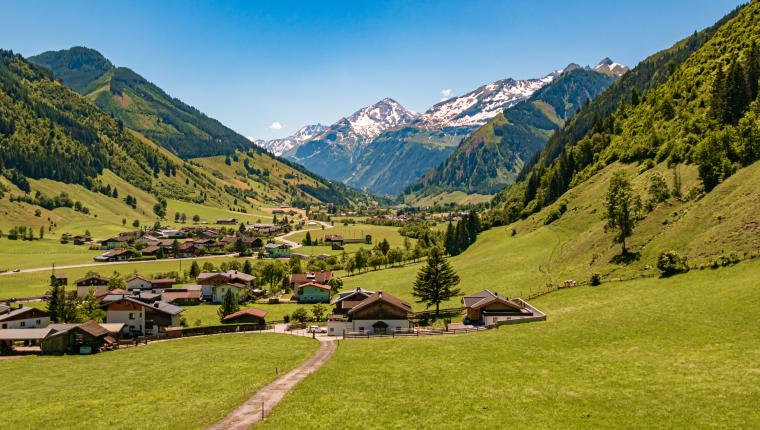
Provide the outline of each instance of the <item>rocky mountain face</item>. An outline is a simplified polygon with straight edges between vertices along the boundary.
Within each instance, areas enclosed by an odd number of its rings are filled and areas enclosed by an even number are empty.
[[[257,145],[263,148],[274,155],[279,156],[297,146],[309,140],[318,136],[326,130],[328,127],[321,124],[306,125],[292,135],[284,138],[265,140],[258,139],[252,141]]]
[[[614,62],[608,57],[606,57],[597,64],[594,68],[594,70],[600,72],[608,74],[619,77],[623,75],[629,71],[629,67],[619,63]]]

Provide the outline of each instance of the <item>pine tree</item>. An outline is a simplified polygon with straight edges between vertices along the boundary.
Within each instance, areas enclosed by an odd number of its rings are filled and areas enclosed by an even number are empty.
[[[456,226],[456,232],[457,254],[458,254],[464,251],[468,248],[470,235],[468,231],[467,226],[466,218],[464,218],[458,222]]]
[[[460,282],[459,276],[454,271],[444,257],[442,251],[437,247],[432,248],[428,257],[426,265],[420,269],[413,287],[412,295],[417,298],[417,303],[424,303],[428,306],[435,305],[437,315],[440,309],[440,303],[448,300],[461,294],[460,289],[454,287]]]
[[[56,323],[59,322],[61,306],[65,300],[64,287],[56,284],[51,287],[50,295],[47,301],[47,311],[49,314],[51,321]]]
[[[225,317],[229,315],[239,311],[240,307],[236,295],[230,287],[226,292],[223,298],[222,302],[217,312],[221,322]]]
[[[242,270],[243,273],[251,275],[253,272],[253,267],[249,259],[246,259],[243,265]]]
[[[191,278],[195,279],[201,273],[200,268],[197,262],[198,261],[193,261],[192,265],[191,266],[189,274]]]
[[[477,235],[481,230],[481,223],[476,211],[473,208],[469,213],[467,220],[468,222],[469,244],[474,243],[477,239]]]
[[[457,244],[456,239],[454,227],[451,222],[449,222],[447,228],[445,235],[444,242],[444,246],[447,254],[452,256],[458,254]]]

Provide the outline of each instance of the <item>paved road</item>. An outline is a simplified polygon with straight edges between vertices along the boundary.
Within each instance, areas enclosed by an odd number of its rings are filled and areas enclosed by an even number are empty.
[[[208,430],[241,430],[248,429],[268,415],[271,411],[296,384],[318,369],[332,357],[337,347],[337,342],[329,341],[322,341],[316,353],[302,365],[279,378],[253,395],[250,399],[228,414],[225,418],[208,428]]]
[[[288,244],[292,249],[296,249],[304,246],[300,243],[299,243],[286,239],[286,238],[299,233],[314,230],[307,229],[298,230],[292,231],[283,235],[275,237],[275,241],[276,240],[282,243]],[[326,229],[334,228],[330,223],[319,221],[314,221],[321,225]]]

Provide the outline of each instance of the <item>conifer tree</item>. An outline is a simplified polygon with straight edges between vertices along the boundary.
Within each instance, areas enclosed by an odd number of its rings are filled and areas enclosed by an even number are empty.
[[[229,315],[239,311],[240,307],[236,296],[232,289],[228,289],[223,297],[222,302],[217,312],[221,322],[225,317]]]
[[[444,242],[444,246],[447,254],[452,256],[458,254],[457,250],[457,246],[455,232],[454,228],[451,222],[449,222],[447,228],[445,235]]]
[[[198,261],[193,261],[189,273],[190,277],[194,279],[201,273],[200,268],[197,262]]]
[[[440,303],[448,300],[461,294],[461,290],[455,287],[460,281],[459,277],[451,267],[448,262],[444,257],[442,251],[437,247],[432,247],[425,266],[420,269],[413,287],[412,295],[417,298],[417,303],[425,303],[428,307],[434,305],[438,315],[440,308]]]

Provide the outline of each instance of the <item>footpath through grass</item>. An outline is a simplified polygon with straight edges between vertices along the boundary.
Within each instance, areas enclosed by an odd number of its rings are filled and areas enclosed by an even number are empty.
[[[275,367],[282,374],[299,365],[317,349],[318,342],[303,337],[269,334],[247,334],[214,336],[178,340],[89,356],[31,357],[0,362],[0,377],[3,381],[2,399],[3,411],[2,428],[111,429],[201,429],[219,420],[258,390],[276,378]]]
[[[546,322],[510,326],[484,333],[428,338],[342,341],[335,357],[318,372],[306,379],[278,406],[262,427],[269,429],[297,429],[307,422],[312,429],[346,428],[369,429],[409,428],[422,429],[458,429],[476,423],[483,428],[754,428],[760,421],[760,330],[757,321],[760,309],[757,281],[760,277],[760,262],[754,261],[723,269],[698,271],[668,279],[648,279],[563,290],[533,301],[549,315]]]

